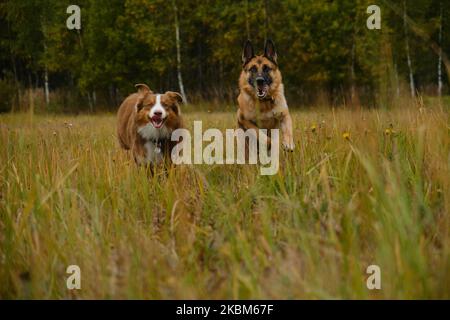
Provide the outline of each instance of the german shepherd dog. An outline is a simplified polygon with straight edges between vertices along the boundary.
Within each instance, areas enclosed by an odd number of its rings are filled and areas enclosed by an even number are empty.
[[[266,41],[263,55],[255,55],[251,42],[248,39],[244,45],[242,56],[243,67],[239,80],[240,93],[238,97],[239,108],[237,114],[237,118],[239,127],[245,130],[252,129],[272,129],[281,128],[282,138],[282,145],[286,151],[293,151],[294,147],[292,121],[284,94],[284,88],[281,73],[278,66],[277,59],[277,55],[274,43],[270,40]],[[270,137],[267,137],[267,142],[270,146]]]

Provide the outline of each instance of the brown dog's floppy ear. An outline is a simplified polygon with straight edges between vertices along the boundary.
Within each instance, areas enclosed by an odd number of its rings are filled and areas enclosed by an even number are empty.
[[[143,101],[147,94],[154,94],[146,84],[136,84],[135,86],[138,90],[138,99],[135,106],[137,111],[139,111],[143,106]]]
[[[184,100],[183,99],[182,95],[180,93],[171,91],[167,91],[165,94],[169,96],[170,98],[175,100],[176,102],[180,104],[181,102],[182,104]]]
[[[137,99],[135,106],[135,110],[138,111],[140,111],[141,110],[143,106],[143,102],[145,95],[142,95],[140,94]]]
[[[264,55],[267,58],[274,63],[277,64],[277,55],[275,46],[272,40],[268,39],[267,39],[265,44]]]
[[[137,84],[134,86],[138,89],[138,93],[140,93],[144,95],[148,93],[152,94],[153,93],[150,89],[146,84]]]
[[[255,56],[252,44],[250,40],[247,40],[244,45],[243,51],[242,54],[242,58],[243,66],[244,66]]]
[[[164,94],[170,97],[175,103],[175,105],[173,105],[174,112],[178,115],[181,114],[181,109],[180,111],[179,105],[183,103],[184,101],[184,100],[181,94],[177,92],[169,91],[168,91]]]

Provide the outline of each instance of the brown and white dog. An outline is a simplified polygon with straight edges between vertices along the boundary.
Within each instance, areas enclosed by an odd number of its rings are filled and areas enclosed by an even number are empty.
[[[183,126],[181,115],[180,106],[183,100],[179,93],[169,91],[163,94],[154,94],[146,84],[136,84],[138,92],[130,95],[122,103],[118,111],[118,121],[117,132],[119,141],[122,148],[132,151],[136,163],[140,165],[157,164],[170,159],[171,150],[178,142],[171,142],[171,135],[173,131]]]
[[[292,121],[284,94],[284,87],[280,70],[279,71],[277,60],[277,55],[274,44],[271,40],[266,41],[263,55],[255,55],[251,42],[247,40],[244,46],[242,57],[243,67],[239,80],[240,93],[238,97],[239,108],[237,114],[238,125],[244,130],[251,129],[272,129],[281,128],[282,138],[282,145],[286,150],[293,151],[294,147]],[[266,141],[270,144],[269,136]]]

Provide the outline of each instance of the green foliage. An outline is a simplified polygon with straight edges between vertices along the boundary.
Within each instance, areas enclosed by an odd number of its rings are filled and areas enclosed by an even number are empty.
[[[181,68],[188,95],[194,98],[234,101],[240,67],[241,45],[249,37],[261,53],[265,38],[272,38],[276,42],[289,100],[295,105],[312,102],[323,92],[334,105],[353,101],[356,92],[364,105],[385,104],[389,99],[374,99],[402,89],[408,78],[405,50],[405,35],[400,2],[389,0],[381,1],[382,30],[370,30],[366,29],[367,7],[373,3],[368,0],[347,1],[285,0],[200,1],[187,0],[178,2],[181,45]],[[9,0],[0,5],[0,25],[7,31],[0,36],[0,54],[1,77],[13,72],[18,84],[42,88],[45,69],[50,73],[50,89],[64,88],[92,98],[96,94],[115,107],[120,98],[132,91],[134,83],[147,82],[155,91],[178,90],[173,2],[160,0],[80,0],[82,31],[68,30],[66,26],[68,0]],[[450,51],[449,33],[450,10],[444,6],[441,19],[441,0],[421,0],[408,3],[407,14],[431,40],[426,41],[409,29],[408,35],[415,82],[418,89],[429,94],[436,94],[438,55],[430,49],[430,41],[438,41],[439,28],[442,24],[443,40],[441,45],[445,53]],[[444,71],[444,83],[447,91],[447,77]]]
[[[0,113],[10,111],[13,104],[13,101],[16,94],[15,90],[15,86],[13,82],[11,80],[7,79],[0,79]]]

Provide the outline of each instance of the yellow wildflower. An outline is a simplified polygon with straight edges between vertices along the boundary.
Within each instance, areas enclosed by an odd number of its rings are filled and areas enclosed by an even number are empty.
[[[387,128],[386,130],[385,128],[384,134],[388,136],[396,133],[395,132],[392,128]]]
[[[348,132],[344,132],[342,135],[343,138],[347,140],[350,140],[350,133]]]

